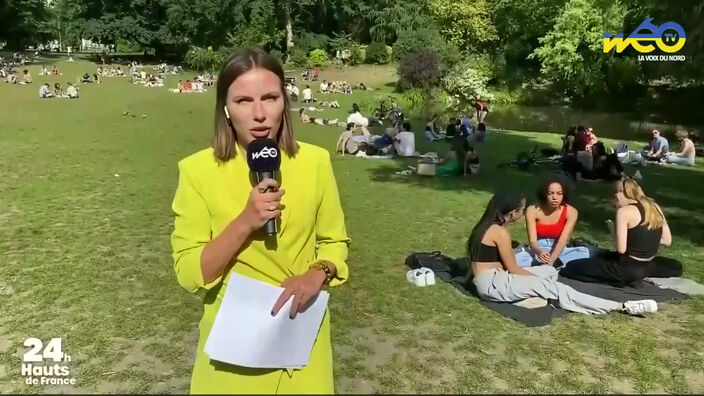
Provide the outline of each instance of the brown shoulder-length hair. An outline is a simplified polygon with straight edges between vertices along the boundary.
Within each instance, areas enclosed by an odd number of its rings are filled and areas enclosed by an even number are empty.
[[[290,113],[290,102],[284,88],[285,77],[282,67],[277,60],[264,51],[257,49],[244,49],[233,53],[218,74],[216,89],[215,117],[213,142],[214,154],[219,161],[225,162],[235,157],[237,150],[237,142],[234,128],[229,124],[224,111],[229,87],[239,76],[255,68],[260,68],[270,71],[279,77],[281,92],[284,98],[284,108],[281,124],[274,139],[282,150],[289,156],[294,156],[299,149],[294,137]]]

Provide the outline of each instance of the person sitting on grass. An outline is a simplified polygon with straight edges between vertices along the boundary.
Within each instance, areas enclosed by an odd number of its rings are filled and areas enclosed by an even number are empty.
[[[79,97],[78,89],[71,83],[69,82],[68,81],[66,90],[62,97],[65,98],[74,99]]]
[[[471,264],[466,281],[473,284],[479,297],[485,301],[514,303],[533,297],[539,297],[546,300],[556,300],[562,309],[574,312],[588,314],[604,314],[614,311],[618,311],[633,315],[657,312],[657,303],[652,300],[644,300],[628,301],[623,303],[600,298],[579,292],[567,285],[558,282],[558,272],[553,266],[545,265],[526,268],[520,267],[516,262],[512,247],[511,235],[507,229],[508,225],[521,219],[526,204],[524,196],[517,194],[496,193],[491,199],[483,215],[470,234],[467,245],[467,253]]]
[[[328,93],[328,84],[326,80],[323,80],[320,85],[320,93],[324,94]]]
[[[446,139],[454,138],[457,134],[460,126],[460,120],[454,117],[452,117],[446,128],[445,133]]]
[[[617,208],[615,227],[613,221],[606,221],[610,229],[615,251],[599,253],[595,257],[571,261],[561,272],[561,276],[585,282],[604,283],[619,287],[628,286],[637,286],[644,277],[678,277],[682,275],[682,264],[675,260],[657,256],[659,245],[670,246],[672,239],[671,232],[663,212],[659,205],[651,198],[646,196],[642,188],[635,180],[629,178],[613,183],[614,192],[611,203]]]
[[[27,69],[24,69],[23,72],[23,77],[21,82],[19,83],[22,84],[32,84],[33,80],[31,75]]]
[[[436,176],[446,177],[465,176],[476,172],[479,161],[479,157],[476,153],[473,146],[469,145],[468,140],[458,135],[450,141],[450,149],[446,153],[439,163],[436,169]]]
[[[571,162],[573,168],[569,169],[567,173],[571,173],[576,180],[594,181],[599,180],[612,181],[619,180],[623,177],[624,171],[623,167],[616,153],[607,154],[606,149],[603,142],[597,142],[592,148],[591,152],[592,160],[592,168],[588,169],[576,160]]]
[[[92,81],[90,75],[88,73],[84,73],[83,77],[82,75],[81,83],[92,83]]]
[[[598,138],[593,131],[593,127],[587,127],[585,128],[587,139],[587,143],[585,148],[587,151],[591,151],[592,147],[598,142]]]
[[[360,108],[357,103],[353,103],[351,112],[346,121],[348,123],[352,122],[357,126],[365,127],[365,128],[373,124],[377,124],[382,125],[381,121],[373,117],[364,117],[361,113]]]
[[[6,83],[15,84],[19,83],[18,82],[18,78],[17,74],[13,72],[9,72],[6,76]]]
[[[300,122],[305,124],[310,123],[314,123],[320,125],[336,125],[339,119],[328,119],[311,117],[305,114],[305,108],[299,108],[299,118]]]
[[[424,134],[427,139],[431,141],[435,141],[442,140],[440,136],[436,132],[435,122],[436,122],[438,118],[438,114],[434,114],[430,121],[427,123],[425,129]]]
[[[63,96],[63,91],[61,86],[60,83],[56,82],[54,86],[54,96],[59,97]]]
[[[668,157],[669,145],[667,138],[663,137],[658,129],[653,129],[651,133],[652,138],[648,146],[641,152],[641,156],[648,161],[660,161]]]
[[[60,75],[59,71],[57,67],[57,66],[54,65],[52,68],[51,74],[54,75]]]
[[[394,140],[394,148],[397,154],[402,157],[411,157],[416,155],[415,144],[415,134],[411,130],[411,126],[409,122],[403,122],[401,132],[397,133],[393,140]]]
[[[40,98],[53,98],[54,94],[51,92],[49,84],[45,83],[40,86],[39,93]]]
[[[681,147],[679,152],[669,154],[666,158],[667,163],[671,163],[679,165],[689,166],[693,166],[695,163],[696,150],[694,144],[690,138],[688,132],[683,130],[679,130],[675,133],[677,138],[681,143]]]
[[[525,214],[530,250],[516,253],[516,261],[520,267],[529,267],[535,265],[552,265],[559,268],[571,261],[590,257],[589,249],[585,247],[566,247],[578,219],[578,210],[570,204],[570,190],[567,182],[556,174],[543,180],[537,190],[538,204],[528,206]]]
[[[306,85],[306,87],[303,91],[302,93],[303,95],[303,102],[306,103],[311,103],[313,100],[313,94],[311,89],[309,85]]]

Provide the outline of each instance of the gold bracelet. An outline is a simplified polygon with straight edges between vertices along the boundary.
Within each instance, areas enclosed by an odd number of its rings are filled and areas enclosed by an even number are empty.
[[[319,260],[315,262],[309,267],[312,269],[319,269],[324,271],[325,275],[325,279],[324,284],[329,284],[333,278],[332,272],[330,268],[330,261],[326,260]]]

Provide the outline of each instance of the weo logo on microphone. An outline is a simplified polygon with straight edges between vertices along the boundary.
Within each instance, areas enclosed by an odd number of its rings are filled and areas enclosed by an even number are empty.
[[[274,147],[264,147],[264,148],[257,152],[252,153],[252,159],[265,158],[276,158],[278,155],[278,150]]]

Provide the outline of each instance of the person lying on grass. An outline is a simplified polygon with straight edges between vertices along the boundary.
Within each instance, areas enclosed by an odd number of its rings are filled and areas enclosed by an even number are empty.
[[[651,198],[646,195],[637,181],[630,179],[614,182],[612,204],[616,209],[616,226],[610,219],[607,223],[610,227],[615,250],[599,253],[595,257],[576,260],[572,261],[562,269],[561,276],[586,282],[611,284],[619,287],[637,285],[644,277],[678,277],[682,275],[682,264],[676,260],[657,256],[659,245],[670,246],[672,239],[671,232],[663,212],[659,205]]]
[[[314,123],[320,125],[336,125],[339,119],[328,119],[311,117],[305,114],[305,108],[299,108],[299,118],[300,122],[305,124],[310,123]]]
[[[613,311],[619,311],[634,315],[657,312],[657,303],[652,300],[640,300],[621,303],[587,295],[557,281],[558,275],[556,268],[548,265],[532,267],[524,269],[517,265],[512,249],[511,237],[505,226],[522,218],[526,199],[520,194],[504,194],[500,193],[493,196],[480,220],[473,229],[468,240],[467,249],[471,265],[471,270],[468,275],[467,283],[472,282],[480,298],[487,301],[512,303],[533,297],[539,297],[545,299],[557,300],[561,308],[569,311],[587,314],[603,314]]]
[[[572,260],[580,259],[589,257],[589,249],[585,247],[566,247],[578,219],[578,210],[570,204],[570,191],[567,181],[557,175],[552,175],[541,182],[537,191],[538,203],[527,207],[525,215],[530,251],[523,251],[515,254],[518,266],[527,267],[535,265],[552,265],[559,268]]]

